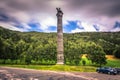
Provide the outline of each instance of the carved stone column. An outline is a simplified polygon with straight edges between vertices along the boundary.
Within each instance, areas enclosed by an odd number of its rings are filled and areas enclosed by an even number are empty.
[[[57,19],[57,64],[64,64],[64,52],[63,39],[63,34],[62,21],[63,13],[60,8],[56,8],[57,10],[57,15],[56,13]]]

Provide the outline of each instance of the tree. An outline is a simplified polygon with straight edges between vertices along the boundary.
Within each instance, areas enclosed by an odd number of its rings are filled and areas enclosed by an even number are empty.
[[[15,44],[13,43],[11,38],[9,39],[8,39],[4,41],[3,42],[4,47],[3,45],[2,50],[3,48],[3,54],[1,55],[3,55],[2,59],[15,59]]]
[[[99,39],[98,42],[99,45],[103,47],[105,53],[108,54],[112,54],[114,50],[115,46],[116,45],[112,43],[103,39]]]
[[[68,41],[66,45],[65,43],[65,52],[64,50],[65,58],[65,64],[74,65],[79,65],[80,63],[81,58],[80,55],[82,54],[81,50],[82,52],[81,48],[79,44],[75,44],[74,42],[70,41]]]
[[[120,58],[120,46],[118,45],[117,44],[113,53],[116,58]]]
[[[0,35],[0,53],[3,55],[0,55],[0,59],[4,59],[5,49],[4,51],[5,43],[4,45],[4,40],[3,37],[2,39]]]
[[[29,47],[28,43],[27,43],[22,39],[18,41],[18,43],[16,44],[16,53],[15,53],[17,57],[17,59],[23,59],[23,56],[25,56],[25,54],[24,53],[26,53]],[[23,55],[24,54],[24,55]]]
[[[27,55],[25,57],[25,61],[27,65],[30,64],[33,58],[34,52],[33,53],[34,50],[32,45],[31,44],[27,51],[25,55]]]
[[[87,49],[88,53],[87,51],[88,55],[86,56],[91,60],[93,64],[96,63],[94,64],[99,64],[99,66],[101,66],[107,63],[106,60],[105,54],[106,55],[101,46],[95,44],[94,42],[90,42],[89,44],[88,42]]]

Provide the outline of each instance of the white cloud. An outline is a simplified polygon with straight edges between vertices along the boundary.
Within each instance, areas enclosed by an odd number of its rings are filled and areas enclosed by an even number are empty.
[[[25,29],[16,27],[10,24],[5,23],[1,22],[0,21],[0,26],[4,27],[4,28],[12,30],[19,31],[23,32],[26,31]]]
[[[108,30],[107,27],[104,26],[96,23],[92,24],[85,22],[84,22],[80,21],[82,22],[78,21],[77,24],[79,27],[73,30],[71,30],[72,33],[79,32],[97,32],[96,28],[93,26],[96,25],[100,32],[101,30],[101,32],[104,31],[119,31],[120,29],[119,28],[112,30]],[[82,27],[82,28],[81,29],[81,27]]]
[[[49,30],[47,29],[51,26],[56,26],[56,24],[57,24],[55,19],[51,17],[47,17],[47,18],[39,21],[40,25],[41,23],[40,29],[42,29],[44,31]]]
[[[84,31],[89,32],[96,32],[96,30],[93,25],[94,24],[92,24],[85,22],[77,22],[77,24],[79,27],[71,31],[72,33],[79,32],[86,32]],[[80,28],[83,27],[83,29]]]
[[[20,24],[22,25],[24,30],[31,29],[31,28],[28,24],[24,23]]]
[[[72,29],[71,33],[83,32],[85,32],[85,30],[77,28],[73,30]]]
[[[28,13],[21,11],[16,11],[18,12],[13,12],[9,13],[9,15],[18,21],[22,23],[23,22],[24,23],[28,23],[31,19],[31,15]]]
[[[63,6],[67,4],[68,3],[63,0],[51,0],[50,3],[51,6],[55,7],[59,7]]]
[[[1,0],[0,3],[0,12],[6,13],[8,17],[11,17],[17,21],[23,26],[24,26],[23,29],[18,28],[13,25],[18,24],[13,22],[10,19],[11,23],[9,22],[4,23],[4,25],[6,24],[6,26],[3,27],[5,27],[9,29],[13,29],[14,30],[13,28],[15,28],[15,30],[22,31],[26,31],[27,29],[31,29],[29,25],[26,25],[32,21],[30,20],[34,20],[34,21],[39,23],[40,25],[40,29],[46,32],[52,30],[49,30],[50,26],[57,26],[56,14],[57,12],[55,8],[58,7],[60,7],[64,14],[63,17],[63,26],[69,23],[66,21],[81,21],[81,23],[76,23],[80,26],[83,26],[84,28],[84,30],[79,28],[75,28],[77,29],[71,31],[71,32],[95,31],[97,30],[93,27],[93,24],[97,24],[98,25],[100,29],[99,31],[109,31],[112,29],[115,22],[116,21],[120,21],[119,9],[119,0],[115,1],[117,2],[110,0],[112,1],[97,0],[99,1],[94,0],[89,2],[89,0],[84,0],[86,1],[80,0],[76,0],[78,1],[72,0],[68,0],[70,1],[64,0],[46,0],[48,1],[40,0],[8,0],[10,1],[5,0]],[[100,3],[106,5],[101,6]],[[117,30],[119,29],[114,29]],[[1,24],[3,25],[3,23]],[[9,28],[8,26],[9,24]],[[113,11],[114,10],[116,11]],[[10,27],[11,25],[11,28]]]
[[[116,28],[114,29],[109,30],[112,32],[120,31],[120,28]]]
[[[83,22],[80,24],[84,27],[85,31],[96,31],[96,30],[93,26],[92,24],[84,22]]]

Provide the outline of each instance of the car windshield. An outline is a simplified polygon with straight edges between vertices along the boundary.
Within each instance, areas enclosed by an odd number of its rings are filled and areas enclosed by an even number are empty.
[[[101,69],[113,69],[110,67],[101,67]]]

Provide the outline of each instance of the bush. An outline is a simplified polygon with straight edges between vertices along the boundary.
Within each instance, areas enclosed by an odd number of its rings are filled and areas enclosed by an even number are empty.
[[[86,61],[84,60],[82,60],[83,67],[84,66],[86,65]]]
[[[5,60],[0,60],[0,64],[5,64]]]
[[[6,61],[5,59],[5,64],[12,64],[11,59],[7,59]]]
[[[33,60],[31,60],[31,64],[36,64],[37,61]]]
[[[17,65],[18,64],[21,64],[21,61],[20,60],[16,60]]]
[[[17,61],[16,60],[12,60],[12,63],[10,64],[17,64]]]

